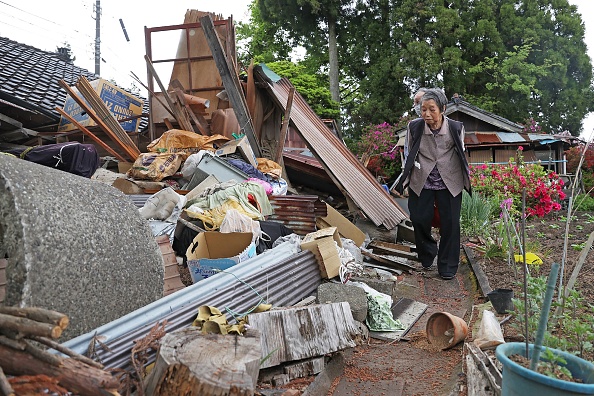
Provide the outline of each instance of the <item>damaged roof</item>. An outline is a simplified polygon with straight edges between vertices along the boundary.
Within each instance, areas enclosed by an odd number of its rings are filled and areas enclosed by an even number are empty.
[[[60,119],[60,114],[54,110],[56,106],[63,106],[66,98],[66,92],[59,86],[59,81],[63,79],[72,86],[81,75],[90,80],[96,80],[98,76],[84,69],[62,60],[58,54],[41,50],[37,48],[14,41],[4,37],[0,37],[0,97],[4,104],[10,103],[15,107],[21,107],[43,116],[37,125],[26,125],[31,129]]]
[[[405,213],[373,176],[352,153],[340,139],[336,136],[332,132],[315,113],[299,93],[295,92],[291,113],[291,121],[312,152],[324,167],[326,171],[335,183],[376,226],[382,225],[390,230],[396,227],[400,222],[408,217]],[[271,78],[270,71],[258,66],[254,71],[267,85],[277,105],[286,111],[286,105],[290,90],[293,86],[288,79]]]
[[[457,99],[453,102],[448,104],[445,113],[446,116],[455,119],[455,117],[451,117],[452,113],[460,112],[487,123],[496,127],[503,131],[519,133],[523,131],[523,126],[506,119],[506,118],[500,116],[482,109],[462,100]]]

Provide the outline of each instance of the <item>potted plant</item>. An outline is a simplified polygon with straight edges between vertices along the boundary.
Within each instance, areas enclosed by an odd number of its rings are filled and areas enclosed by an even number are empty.
[[[522,343],[509,343],[499,345],[496,350],[496,356],[503,366],[502,377],[502,396],[518,395],[560,396],[567,395],[594,395],[594,364],[579,357],[563,351],[542,346],[559,268],[559,264],[553,263],[548,281],[536,337],[534,344]]]

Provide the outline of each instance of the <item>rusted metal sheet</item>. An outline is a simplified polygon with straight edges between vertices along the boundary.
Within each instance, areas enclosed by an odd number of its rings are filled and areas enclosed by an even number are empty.
[[[502,142],[497,133],[475,133],[475,135],[480,145],[481,144],[487,144],[502,143]]]
[[[216,306],[227,314],[227,320],[233,320],[226,307],[238,313],[244,313],[263,301],[277,307],[294,305],[314,293],[321,282],[321,278],[318,265],[313,253],[306,251],[294,254],[292,245],[286,242],[277,247],[229,269],[163,298],[88,333],[68,341],[62,344],[84,355],[95,336],[109,348],[96,347],[97,358],[107,367],[127,369],[131,367],[131,351],[135,340],[145,337],[156,323],[167,320],[166,331],[170,332],[191,325],[197,314],[198,307],[202,305]],[[149,358],[149,363],[155,359],[154,351]]]
[[[352,153],[342,141],[338,139],[308,105],[301,95],[297,93],[294,98],[291,119],[310,149],[322,164],[337,186],[350,197],[356,206],[377,226],[383,225],[388,229],[393,229],[408,216],[383,188],[373,176]],[[267,84],[277,105],[284,110],[287,102],[288,94],[292,85],[286,78],[273,82],[257,73]]]
[[[325,217],[327,214],[326,204],[320,200],[318,196],[302,195],[289,195],[285,196],[270,196],[269,201],[275,213],[267,218],[270,220],[277,221],[292,229],[297,235],[305,235],[316,230],[316,217]]]

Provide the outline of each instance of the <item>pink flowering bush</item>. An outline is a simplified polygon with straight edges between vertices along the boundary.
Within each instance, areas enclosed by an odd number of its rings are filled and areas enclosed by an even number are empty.
[[[394,132],[396,127],[386,123],[375,125],[371,125],[366,128],[361,135],[361,140],[355,144],[354,151],[359,157],[369,159],[368,168],[375,176],[380,176],[386,179],[391,179],[401,168],[400,153],[400,149],[396,147],[398,139]]]
[[[562,190],[563,182],[556,173],[545,170],[540,164],[524,164],[520,147],[517,164],[512,157],[508,164],[484,164],[471,167],[471,183],[474,190],[487,197],[493,197],[510,205],[509,209],[512,214],[521,214],[522,190],[526,186],[526,216],[533,216],[542,217],[553,211],[559,211],[561,207],[559,201],[565,199],[565,194]]]

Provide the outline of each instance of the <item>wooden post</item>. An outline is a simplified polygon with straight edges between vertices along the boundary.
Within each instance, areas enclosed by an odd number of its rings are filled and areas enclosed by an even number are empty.
[[[275,161],[280,164],[282,163],[282,159],[284,146],[289,126],[289,124],[295,88],[291,86],[288,96],[283,122],[281,126],[279,139],[277,147],[277,151],[275,157]]]

